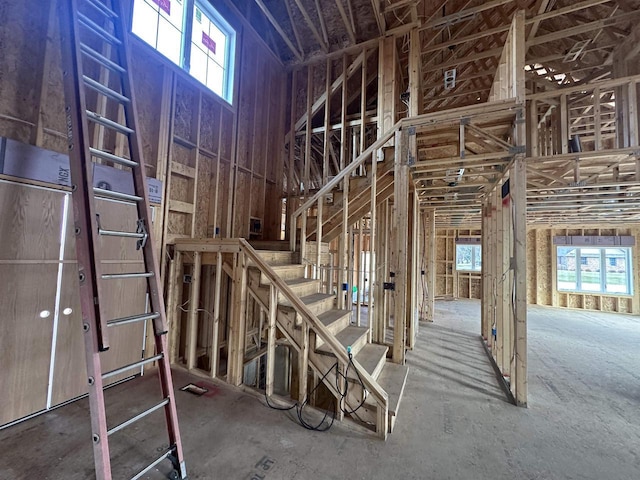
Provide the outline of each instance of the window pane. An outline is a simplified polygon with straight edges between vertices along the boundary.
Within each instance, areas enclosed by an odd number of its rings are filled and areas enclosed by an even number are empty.
[[[178,30],[166,20],[161,18],[159,22],[158,37],[158,44],[157,49],[164,55],[176,64],[181,65],[180,56],[181,58],[181,45],[182,35],[180,31]]]
[[[605,253],[606,261],[606,292],[611,293],[617,293],[626,294],[630,293],[628,288],[630,275],[627,263],[628,258],[627,249],[606,249]]]
[[[143,0],[137,0],[134,4],[132,23],[132,32],[156,49],[157,46],[157,31],[158,15],[157,8],[153,7]]]
[[[132,24],[132,32],[175,63],[181,66],[182,36],[184,17],[184,0],[135,0],[134,4]]]
[[[558,290],[577,290],[576,264],[576,249],[573,247],[557,247],[557,276]]]
[[[191,74],[220,96],[230,101],[230,89],[227,84],[232,74],[233,63],[228,54],[233,45],[235,32],[209,5],[197,0],[193,13],[192,22],[193,22],[191,42],[192,55],[190,60]]]
[[[593,292],[601,292],[601,249],[597,248],[581,248],[580,250],[581,264],[581,269],[580,273],[581,283],[581,290]]]
[[[205,53],[199,48],[192,44],[191,55],[190,70],[190,74],[195,78],[201,82],[206,84],[207,70],[207,57]]]
[[[222,68],[216,63],[212,60],[209,60],[208,64],[207,79],[206,85],[217,94],[223,97],[224,72]]]

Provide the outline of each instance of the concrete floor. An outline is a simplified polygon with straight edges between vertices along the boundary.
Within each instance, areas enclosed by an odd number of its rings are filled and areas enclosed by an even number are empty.
[[[363,429],[348,422],[335,424],[327,433],[304,431],[291,414],[268,409],[263,399],[226,386],[211,386],[211,392],[200,398],[180,391],[176,395],[190,479],[492,479],[606,479],[635,480],[640,478],[640,320],[636,317],[536,307],[529,307],[529,409],[516,408],[505,401],[479,340],[479,302],[470,300],[437,302],[437,322],[420,326],[418,347],[408,355],[409,379],[394,432],[385,444]],[[79,401],[0,432],[0,479],[93,479],[93,462],[89,437],[87,401]],[[160,413],[154,422],[131,427],[113,437],[114,478],[129,478],[141,465],[136,463],[142,455],[155,456],[165,442]],[[138,394],[149,396],[158,382],[149,375],[108,391],[113,423],[131,414],[130,401]],[[177,387],[199,379],[176,370],[173,377]],[[153,472],[148,478],[164,478],[169,469],[163,464],[160,472]],[[259,464],[271,467],[264,471]]]

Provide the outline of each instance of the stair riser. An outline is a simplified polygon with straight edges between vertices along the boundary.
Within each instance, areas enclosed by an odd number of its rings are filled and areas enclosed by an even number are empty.
[[[286,268],[280,267],[274,268],[276,273],[281,279],[286,280],[292,280],[302,278],[304,279],[305,267],[301,265],[292,265]],[[268,285],[271,283],[269,278],[265,274],[261,273],[260,283],[264,285]]]
[[[292,290],[298,297],[302,297],[316,293],[318,293],[319,281],[317,282],[306,282],[300,285],[292,285],[290,286]],[[290,307],[291,303],[282,292],[278,292],[278,304]]]
[[[366,334],[363,334],[356,340],[350,345],[352,354],[354,357],[367,343],[368,339]],[[322,351],[318,351],[319,354],[333,357],[333,354],[326,352]],[[316,349],[321,347],[322,345],[321,343],[320,345],[316,345]],[[320,340],[319,338],[316,340]]]
[[[279,251],[259,251],[258,254],[264,261],[270,264],[292,264],[296,263],[296,256],[293,252]]]
[[[349,325],[349,316],[346,316],[331,324],[327,327],[330,332],[334,335]],[[324,341],[320,337],[316,337],[315,341],[316,343],[314,348],[318,348],[324,344]]]

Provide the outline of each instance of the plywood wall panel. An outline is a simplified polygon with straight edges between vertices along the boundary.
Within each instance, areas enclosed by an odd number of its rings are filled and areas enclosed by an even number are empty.
[[[212,170],[215,160],[211,157],[200,154],[198,165],[199,172],[197,182],[197,190],[195,216],[195,229],[194,236],[198,238],[202,238],[207,236],[207,230],[209,215],[209,208],[213,208],[211,198],[215,192],[212,188]]]

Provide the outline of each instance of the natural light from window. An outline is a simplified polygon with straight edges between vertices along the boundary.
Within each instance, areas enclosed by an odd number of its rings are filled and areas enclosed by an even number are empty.
[[[628,295],[632,294],[631,248],[621,247],[589,247],[557,246],[557,287],[559,291],[569,291],[593,293],[619,294]]]
[[[461,271],[474,271],[478,272],[481,271],[482,265],[481,245],[476,245],[456,244],[456,270]]]
[[[197,0],[191,4],[185,0],[134,0],[132,20],[132,32],[173,62],[184,69],[218,95],[231,103],[233,88],[233,75],[235,44],[235,31],[211,6],[208,2]],[[191,39],[186,40],[189,30],[191,30]]]

